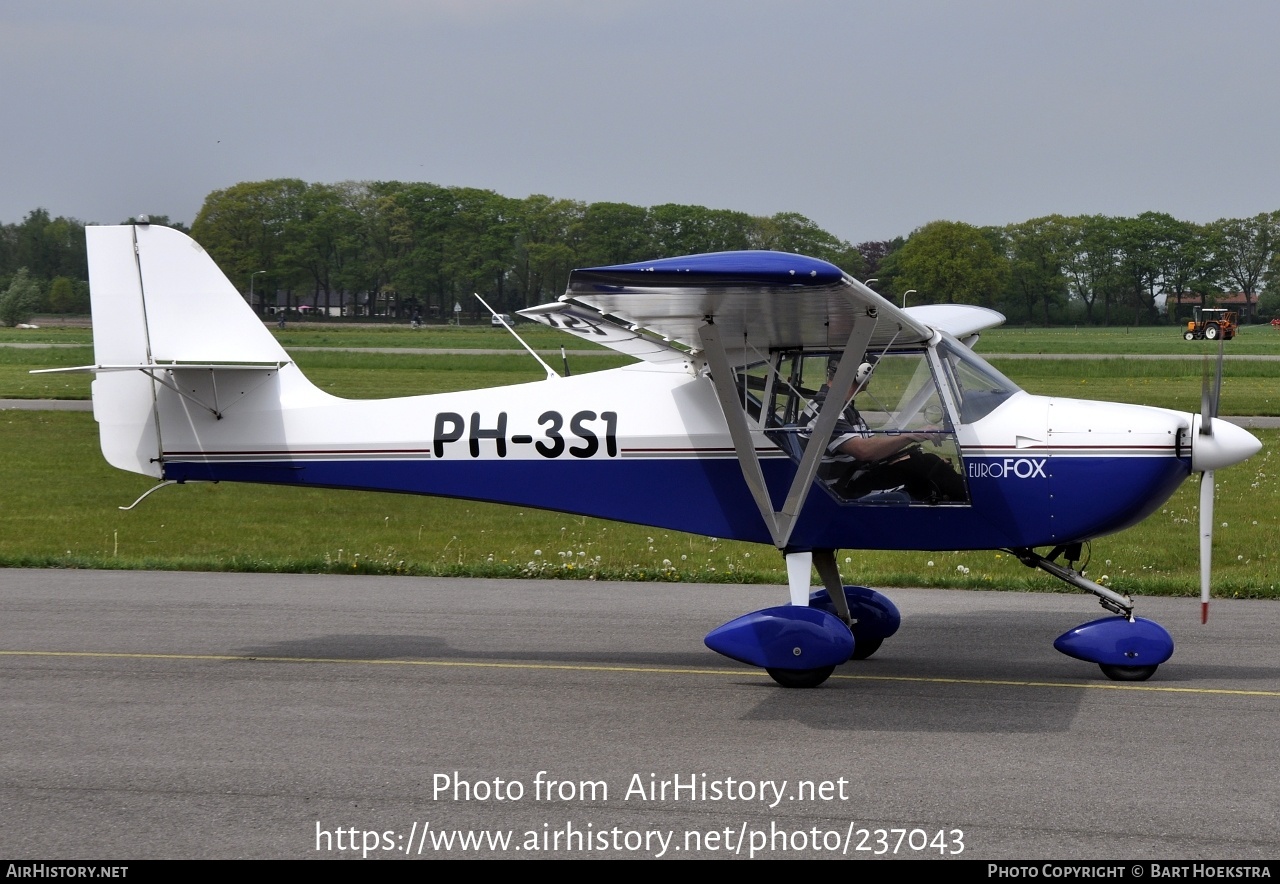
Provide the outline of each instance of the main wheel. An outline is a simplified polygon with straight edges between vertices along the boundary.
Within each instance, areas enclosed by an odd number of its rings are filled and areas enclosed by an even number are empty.
[[[1184,335],[1184,340],[1191,341],[1195,340],[1195,336],[1194,332],[1188,331]]]
[[[854,650],[851,656],[852,660],[863,660],[868,658],[874,654],[881,646],[883,642],[883,638],[878,637],[876,638],[856,638],[855,643]]]
[[[767,668],[766,671],[775,682],[786,688],[814,688],[826,681],[834,671],[834,666],[803,670],[796,670],[773,668]]]
[[[1213,324],[1211,324],[1206,326],[1204,333],[1205,339],[1212,341],[1217,340],[1221,332],[1218,326]]]
[[[1144,681],[1150,678],[1157,670],[1157,665],[1134,666],[1099,664],[1104,675],[1111,680],[1120,681]]]

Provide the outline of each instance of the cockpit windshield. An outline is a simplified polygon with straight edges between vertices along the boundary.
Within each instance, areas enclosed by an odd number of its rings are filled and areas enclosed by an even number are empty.
[[[1016,384],[1007,378],[968,348],[960,344],[948,335],[936,348],[959,410],[958,420],[963,424],[973,423],[983,418],[1020,389]]]

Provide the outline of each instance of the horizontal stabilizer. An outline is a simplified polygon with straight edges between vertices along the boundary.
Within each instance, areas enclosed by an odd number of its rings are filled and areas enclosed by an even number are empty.
[[[291,363],[287,361],[263,363],[197,363],[175,362],[138,364],[94,365],[33,370],[28,373],[32,374],[75,373],[93,373],[127,371],[185,371],[189,370],[208,371],[275,371]]]

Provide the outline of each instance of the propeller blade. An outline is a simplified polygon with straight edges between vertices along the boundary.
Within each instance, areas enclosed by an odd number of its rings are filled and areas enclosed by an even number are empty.
[[[1200,556],[1202,624],[1207,622],[1210,594],[1210,586],[1214,509],[1215,486],[1214,471],[1208,470],[1203,473],[1200,486],[1200,500],[1199,504],[1200,520]]]
[[[1223,374],[1225,337],[1219,337],[1217,363],[1214,381],[1210,384],[1207,355],[1202,374],[1202,406],[1200,434],[1206,440],[1200,445],[1202,465],[1211,467],[1202,471],[1200,491],[1200,557],[1202,624],[1207,623],[1210,595],[1213,524],[1214,514],[1215,482],[1212,466],[1215,457],[1205,450],[1214,434],[1213,423],[1218,414]],[[1232,456],[1248,447],[1242,438],[1232,438],[1240,434],[1228,433],[1226,439],[1213,440],[1213,448]]]

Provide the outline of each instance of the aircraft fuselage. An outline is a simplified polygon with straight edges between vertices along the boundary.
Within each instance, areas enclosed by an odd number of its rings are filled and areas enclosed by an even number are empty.
[[[314,390],[288,394],[302,379],[291,365],[217,419],[162,389],[174,408],[160,408],[163,475],[166,479],[258,482],[438,495],[554,510],[726,538],[769,543],[769,533],[747,489],[710,381],[674,367],[642,365],[516,386],[388,400],[340,400]],[[1145,407],[1039,397],[1019,392],[978,422],[956,427],[961,471],[970,492],[969,503],[892,505],[843,502],[817,487],[809,496],[791,539],[792,547],[950,549],[1055,545],[1117,531],[1140,520],[1167,499],[1190,472],[1190,415]],[[796,465],[759,430],[752,434],[771,495],[780,506]]]

